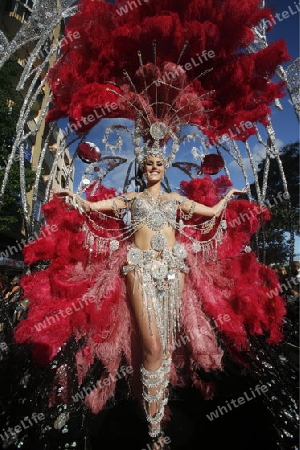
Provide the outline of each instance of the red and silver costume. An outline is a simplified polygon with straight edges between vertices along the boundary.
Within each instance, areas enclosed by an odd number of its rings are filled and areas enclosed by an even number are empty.
[[[85,402],[96,414],[114,393],[119,366],[125,364],[134,368],[126,376],[131,379],[130,386],[138,392],[140,358],[139,339],[126,294],[125,280],[123,273],[137,266],[143,278],[144,259],[149,256],[134,247],[131,238],[117,240],[117,236],[125,236],[128,228],[120,218],[91,212],[94,228],[89,227],[90,219],[56,197],[43,207],[47,225],[57,230],[28,245],[23,253],[28,266],[43,260],[51,262],[46,269],[25,275],[22,280],[24,296],[30,299],[29,317],[18,325],[15,335],[16,341],[31,343],[34,357],[39,363],[46,363],[52,360],[73,335],[82,344],[76,355],[78,379],[79,385],[83,382],[89,368],[99,359],[106,368],[102,375],[102,381],[110,375],[111,382],[105,387],[100,379],[98,385],[86,398]],[[270,344],[279,343],[282,337],[282,321],[285,314],[284,300],[279,296],[268,297],[267,293],[278,285],[277,276],[273,270],[259,262],[254,254],[247,248],[251,236],[268,217],[268,213],[254,214],[256,205],[246,200],[232,200],[222,214],[226,215],[227,228],[222,218],[222,237],[218,237],[213,256],[209,258],[204,248],[194,252],[195,241],[204,246],[213,240],[220,223],[216,223],[209,234],[203,235],[201,227],[203,223],[188,221],[177,229],[178,254],[172,267],[172,256],[165,255],[161,260],[169,259],[171,267],[163,267],[161,273],[153,276],[162,276],[164,282],[179,270],[185,270],[185,285],[178,311],[173,309],[176,322],[170,380],[173,386],[196,385],[207,399],[213,394],[212,386],[198,377],[196,368],[206,371],[222,370],[222,358],[224,351],[230,353],[238,362],[244,363],[244,352],[251,352],[249,336],[264,335]],[[193,199],[210,206],[217,201],[220,182],[229,182],[222,177],[214,181],[209,176],[184,184],[186,194],[193,192]],[[96,199],[105,197],[113,192],[102,187]],[[237,218],[252,211],[251,220],[243,221]],[[128,264],[128,249],[132,259]],[[112,241],[120,244],[111,246]],[[194,242],[191,246],[190,237]],[[149,263],[153,262],[150,255]]]
[[[127,225],[119,214],[81,213],[56,197],[43,206],[46,224],[58,230],[25,247],[24,256],[28,266],[45,259],[50,263],[44,270],[27,274],[22,279],[24,294],[30,301],[28,317],[19,324],[15,333],[16,342],[30,342],[36,360],[42,363],[50,362],[73,336],[80,345],[76,359],[79,386],[83,383],[90,367],[99,359],[105,367],[100,380],[95,380],[93,391],[84,400],[94,413],[99,412],[114,394],[119,367],[125,364],[133,369],[126,373],[132,394],[140,393],[140,356],[139,338],[127,299],[124,272],[135,270],[144,286],[143,296],[145,313],[154,308],[163,342],[167,347],[173,334],[173,352],[170,370],[170,381],[173,386],[195,385],[207,399],[213,395],[213,385],[199,377],[199,371],[222,371],[222,358],[225,351],[242,364],[246,362],[244,356],[256,350],[250,347],[249,337],[263,335],[271,345],[281,341],[285,307],[281,296],[267,294],[279,284],[276,274],[268,267],[260,263],[249,247],[250,238],[269,217],[268,211],[246,200],[232,200],[220,216],[205,222],[202,217],[182,216],[179,205],[174,202],[160,206],[163,216],[156,210],[153,216],[147,212],[148,204],[127,203],[133,219]],[[146,149],[162,147],[173,139],[172,158],[179,151],[181,126],[196,125],[211,142],[216,141],[236,124],[248,122],[252,126],[240,129],[236,139],[245,140],[255,132],[255,122],[266,124],[270,101],[283,96],[283,84],[271,82],[269,76],[288,56],[283,42],[278,42],[256,53],[238,52],[254,40],[253,27],[264,18],[270,18],[272,11],[260,8],[260,0],[235,0],[220,2],[153,0],[123,14],[115,10],[126,3],[121,1],[115,5],[102,1],[84,0],[79,2],[79,11],[67,23],[66,34],[74,37],[63,42],[61,57],[50,71],[49,80],[53,93],[53,108],[48,115],[48,122],[67,116],[79,134],[86,132],[102,117],[136,119],[136,131],[133,141],[137,158]],[[181,184],[182,195],[208,206],[214,206],[231,183],[224,175],[214,180],[208,176]],[[176,231],[176,245],[171,249],[166,249],[158,236],[151,250],[142,251],[136,248],[132,240],[135,228],[145,222],[158,232],[162,222],[167,221]],[[115,192],[100,185],[90,200],[98,200],[114,196]],[[184,291],[179,297],[178,271],[185,271]],[[214,59],[203,58],[196,64],[195,59],[209,50]],[[66,402],[70,394],[66,385],[62,396]],[[110,383],[101,382],[110,376]]]

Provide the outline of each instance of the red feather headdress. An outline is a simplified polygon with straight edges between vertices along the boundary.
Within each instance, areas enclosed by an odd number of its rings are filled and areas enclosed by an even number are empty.
[[[159,0],[129,2],[121,1],[111,4],[104,1],[81,0],[77,14],[70,19],[66,27],[66,35],[74,38],[64,40],[60,58],[50,72],[48,79],[53,91],[53,107],[46,120],[51,121],[60,117],[68,117],[79,133],[87,132],[102,118],[126,118],[138,120],[138,132],[148,146],[161,146],[175,136],[179,137],[181,127],[185,125],[196,125],[214,143],[235,124],[244,121],[265,123],[272,100],[283,96],[283,83],[270,81],[278,64],[290,59],[283,41],[279,41],[255,53],[247,53],[247,48],[254,40],[253,27],[258,25],[260,21],[271,17],[271,9],[260,8],[261,0],[186,0]],[[154,123],[165,126],[163,137],[157,140],[150,131]],[[256,130],[250,126],[240,132],[236,139],[244,140]],[[83,120],[93,114],[93,121]]]

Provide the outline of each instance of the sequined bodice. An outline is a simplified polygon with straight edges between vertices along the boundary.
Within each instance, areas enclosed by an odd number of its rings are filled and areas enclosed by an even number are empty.
[[[169,199],[161,202],[157,204],[145,198],[137,196],[133,199],[131,208],[132,222],[137,226],[141,224],[148,226],[151,229],[155,231],[160,231],[163,227],[167,225],[171,226],[175,229],[176,223],[177,201],[174,199]]]

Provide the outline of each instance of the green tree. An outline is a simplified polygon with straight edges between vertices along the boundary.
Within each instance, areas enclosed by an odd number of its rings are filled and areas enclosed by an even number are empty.
[[[289,262],[291,243],[291,236],[300,234],[299,210],[299,141],[285,146],[281,149],[280,155],[288,187],[290,198],[285,198],[282,178],[279,169],[278,164],[275,158],[270,160],[270,165],[266,199],[268,200],[272,219],[264,225],[256,237],[257,248],[259,257],[262,261],[268,264],[274,263],[279,264],[285,264]],[[266,160],[264,159],[259,165],[257,174],[260,185],[262,184]],[[251,187],[253,197],[256,196],[254,183]]]
[[[16,126],[23,100],[20,94],[15,88],[15,78],[20,70],[20,66],[14,59],[10,59],[0,70],[0,109],[1,113],[0,120],[0,185],[2,183],[4,176],[16,131]],[[20,181],[18,155],[16,155],[14,162],[9,174],[9,180],[4,194],[3,203],[0,207],[0,232],[5,233],[20,229],[22,221],[22,209],[20,197]],[[31,189],[34,179],[34,172],[31,170],[29,162],[25,170],[25,183],[27,192]]]

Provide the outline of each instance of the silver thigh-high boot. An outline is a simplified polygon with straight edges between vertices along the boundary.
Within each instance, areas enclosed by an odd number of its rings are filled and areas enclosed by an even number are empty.
[[[171,362],[171,358],[164,358],[160,367],[153,371],[147,370],[142,364],[141,369],[142,391],[144,409],[148,426],[148,433],[151,438],[156,438],[162,435],[161,422],[164,416],[164,408],[168,401],[168,391],[169,375]]]

